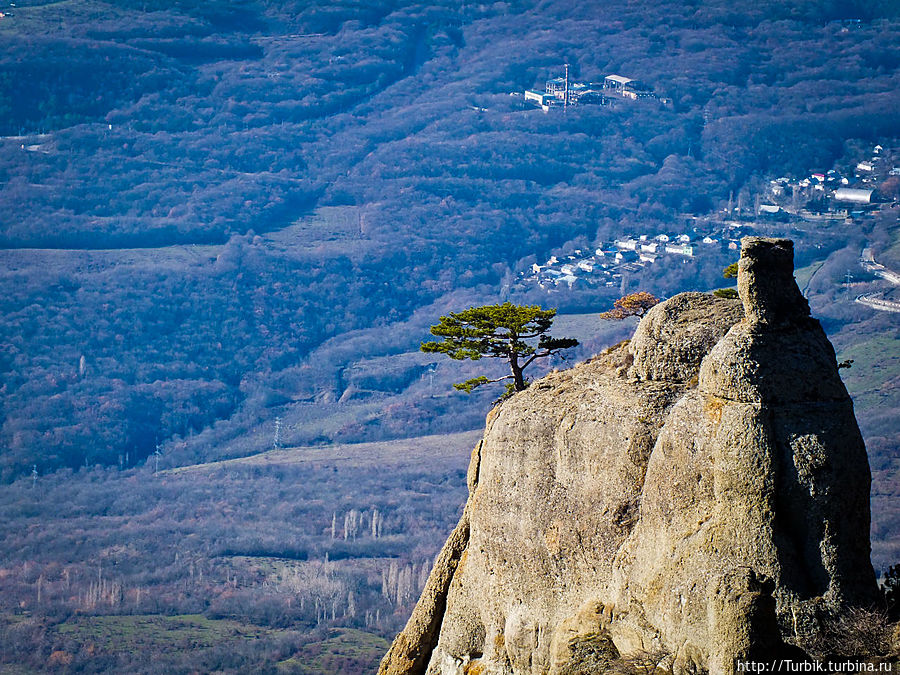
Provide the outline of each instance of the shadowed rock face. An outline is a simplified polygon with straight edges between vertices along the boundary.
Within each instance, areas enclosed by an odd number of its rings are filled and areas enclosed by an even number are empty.
[[[790,240],[744,239],[738,281],[741,303],[696,293],[681,294],[653,308],[640,323],[632,340],[570,370],[549,375],[491,412],[469,474],[470,496],[461,521],[442,551],[414,614],[382,663],[380,673],[427,673],[433,675],[600,672],[609,660],[643,651],[666,655],[678,672],[734,673],[735,660],[777,654],[814,633],[825,615],[874,600],[876,589],[869,557],[869,467],[850,401],[838,375],[834,352],[792,278],[793,251]]]

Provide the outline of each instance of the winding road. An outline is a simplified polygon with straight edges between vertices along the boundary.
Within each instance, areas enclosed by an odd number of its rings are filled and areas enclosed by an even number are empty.
[[[864,248],[860,257],[860,265],[867,271],[875,275],[888,281],[895,286],[900,285],[900,274],[892,271],[886,268],[875,260],[872,253],[871,248]],[[877,310],[900,313],[900,302],[886,300],[880,297],[879,294],[866,294],[855,297],[855,302],[862,304]]]

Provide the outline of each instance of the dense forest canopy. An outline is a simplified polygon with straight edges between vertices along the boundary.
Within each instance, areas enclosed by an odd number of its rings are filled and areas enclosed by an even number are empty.
[[[637,228],[653,233],[684,226],[685,214],[715,213],[731,197],[749,199],[764,179],[831,167],[862,145],[898,136],[898,6],[893,2],[765,1],[739,7],[729,1],[656,3],[497,2],[178,2],[17,2],[0,21],[0,33],[10,46],[0,57],[0,242],[4,247],[2,476],[9,481],[32,469],[140,463],[159,443],[186,449],[185,462],[213,450],[212,426],[231,437],[272,419],[272,407],[302,400],[327,401],[345,394],[344,369],[361,357],[413,350],[427,315],[496,296],[529,264],[568,247],[595,245]],[[621,72],[646,82],[669,103],[650,101],[542,112],[512,95],[560,74],[564,63],[586,81]],[[659,294],[713,286],[722,261],[710,259],[639,275],[630,281]],[[332,430],[297,427],[297,442],[346,438],[381,425],[371,417]],[[577,292],[553,299],[564,308],[604,309],[620,288]],[[827,235],[826,250],[848,245],[848,234]],[[453,402],[423,402],[422,420]],[[391,348],[371,344],[383,334],[392,334]],[[406,384],[423,374],[419,366],[400,379]],[[521,299],[547,303],[538,292]]]

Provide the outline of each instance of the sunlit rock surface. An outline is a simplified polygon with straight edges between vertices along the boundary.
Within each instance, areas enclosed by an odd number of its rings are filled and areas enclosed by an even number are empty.
[[[736,660],[779,654],[802,657],[797,649],[827,615],[873,601],[877,589],[869,557],[869,466],[851,403],[838,374],[834,351],[793,280],[793,249],[790,240],[744,239],[738,279],[741,302],[695,293],[681,294],[649,310],[630,341],[568,371],[551,374],[492,411],[468,472],[470,496],[461,520],[444,547],[412,617],[381,664],[381,674],[420,673],[435,675],[602,672],[615,659],[649,655],[683,672],[733,673]]]

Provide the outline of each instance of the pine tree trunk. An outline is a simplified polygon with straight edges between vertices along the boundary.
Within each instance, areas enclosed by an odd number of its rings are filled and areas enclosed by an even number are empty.
[[[526,388],[523,375],[522,370],[518,362],[518,354],[514,353],[510,355],[510,366],[514,381],[515,391],[522,391]]]

